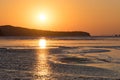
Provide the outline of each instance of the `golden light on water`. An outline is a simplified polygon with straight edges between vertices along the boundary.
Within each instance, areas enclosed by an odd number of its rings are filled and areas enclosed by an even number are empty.
[[[51,68],[49,64],[48,57],[49,53],[48,53],[47,49],[38,49],[36,55],[36,66],[34,68],[34,73],[36,80],[47,80],[51,73]],[[39,44],[41,48],[45,48],[46,46],[45,47],[46,40],[44,39],[40,39],[39,42]]]
[[[38,67],[39,72],[37,73],[40,75],[48,75],[49,73],[49,65],[47,61],[47,55],[48,57],[47,51],[43,50],[42,52],[41,50],[39,54],[38,52],[38,59],[39,63],[37,67]]]
[[[35,65],[33,72],[34,70],[34,73],[36,80],[47,80],[50,74],[51,74],[51,70],[48,60],[48,51],[47,53],[46,49],[42,49],[38,50],[38,52],[36,54],[36,67]]]
[[[47,45],[46,41],[47,42],[45,38],[43,38],[39,40],[39,46],[41,49],[45,49],[46,47],[46,43]]]

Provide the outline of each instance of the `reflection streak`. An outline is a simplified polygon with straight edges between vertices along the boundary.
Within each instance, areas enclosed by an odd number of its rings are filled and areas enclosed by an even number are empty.
[[[50,66],[48,62],[48,53],[47,49],[44,48],[46,48],[45,44],[46,46],[46,41],[47,40],[43,39],[38,41],[41,41],[38,43],[40,48],[37,52],[36,55],[36,65],[34,71],[35,73],[33,74],[37,75],[37,79],[44,80],[49,79],[50,75],[49,77],[51,71],[50,68]],[[42,44],[42,42],[43,42],[43,43]]]
[[[39,41],[39,45],[40,49],[45,49],[47,44],[46,42],[47,42],[45,38],[41,38]]]

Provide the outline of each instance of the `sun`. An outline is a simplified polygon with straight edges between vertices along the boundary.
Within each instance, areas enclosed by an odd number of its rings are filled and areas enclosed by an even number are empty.
[[[38,12],[37,14],[37,12],[33,15],[33,19],[32,20],[34,25],[36,25],[36,28],[38,29],[49,30],[47,29],[51,28],[51,26],[54,26],[56,24],[55,21],[56,23],[54,15],[52,13],[46,12],[42,11],[44,12]]]
[[[46,15],[44,14],[40,14],[39,17],[40,21],[45,22],[46,20]]]

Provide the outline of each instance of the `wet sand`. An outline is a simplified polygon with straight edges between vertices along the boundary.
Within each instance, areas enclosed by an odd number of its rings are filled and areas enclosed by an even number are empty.
[[[70,54],[66,53],[62,54],[63,50],[62,48],[59,49],[56,48],[52,49],[0,49],[0,80],[120,80],[119,64],[118,60],[111,60],[114,55],[114,57],[117,55],[113,54],[114,51],[108,54],[107,52],[105,53],[96,53],[90,54],[92,53],[84,54]]]

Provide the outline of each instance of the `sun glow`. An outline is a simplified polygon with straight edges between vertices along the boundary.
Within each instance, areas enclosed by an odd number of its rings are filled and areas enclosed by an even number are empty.
[[[47,48],[46,47],[46,39],[43,38],[39,40],[39,45],[41,49]]]
[[[38,12],[40,11],[37,12],[37,11],[33,13],[32,12],[32,17],[31,20],[34,21],[30,23],[33,25],[35,25],[35,28],[44,30],[48,30],[52,29],[53,26],[57,25],[56,20],[57,22],[56,17],[56,15],[52,12],[48,10],[45,10],[43,11]]]
[[[41,14],[37,17],[39,18],[41,22],[45,22],[46,20],[46,15],[45,14]]]
[[[40,20],[43,21],[47,20],[46,19],[46,16],[43,14],[40,15]]]

